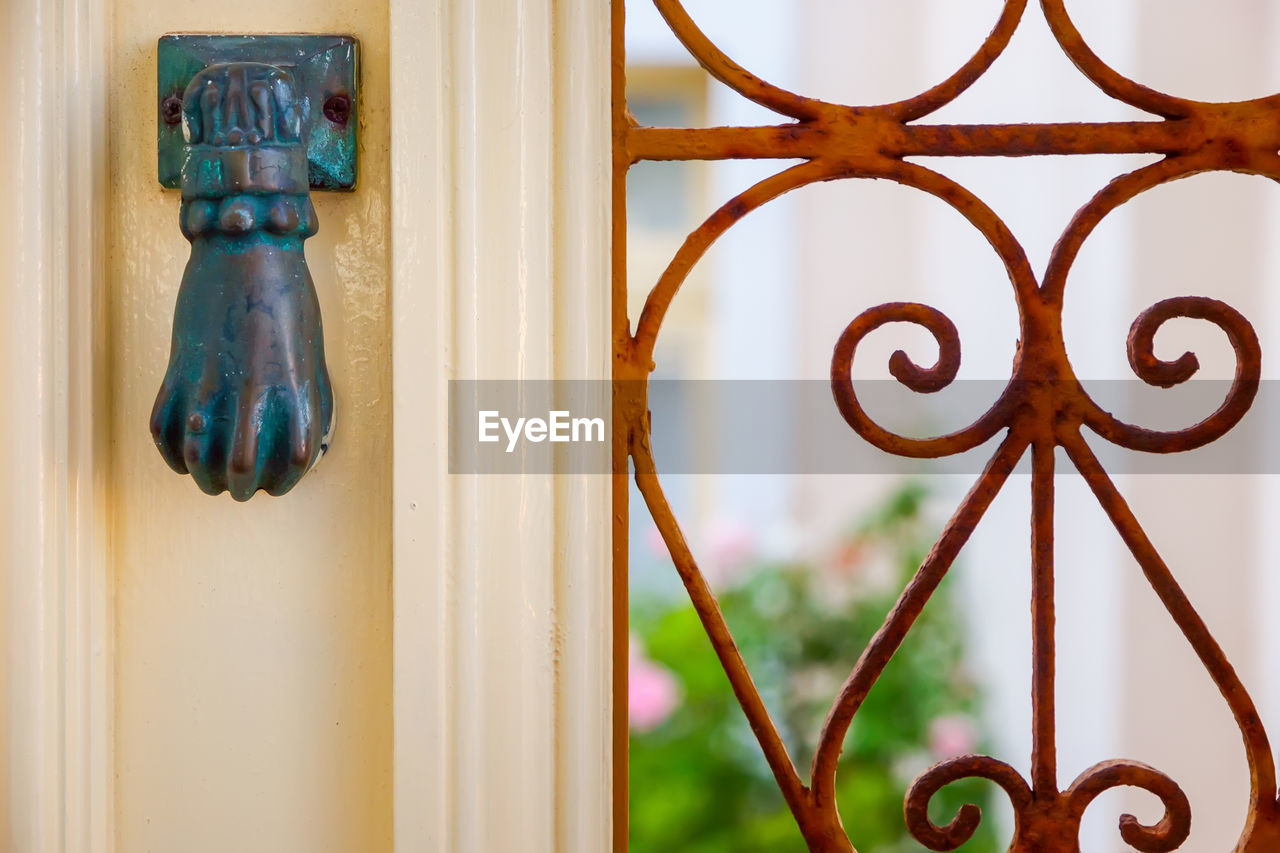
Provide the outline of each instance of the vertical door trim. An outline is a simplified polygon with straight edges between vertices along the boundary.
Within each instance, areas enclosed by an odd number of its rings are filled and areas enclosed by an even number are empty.
[[[0,486],[0,719],[0,844],[8,849],[71,853],[108,853],[112,848],[112,616],[107,507],[107,326],[105,320],[105,221],[107,12],[100,0],[15,0],[0,11],[0,79],[5,80],[6,128],[0,139],[5,191],[0,217],[0,313],[0,442],[8,459]]]
[[[393,314],[394,413],[395,811],[397,850],[441,852],[521,849],[533,853],[598,853],[611,847],[612,654],[610,556],[610,476],[450,475],[448,465],[448,382],[452,379],[609,379],[610,198],[609,3],[588,0],[392,0]]]

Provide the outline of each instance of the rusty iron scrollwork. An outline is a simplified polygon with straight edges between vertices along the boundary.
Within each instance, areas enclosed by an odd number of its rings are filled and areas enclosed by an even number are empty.
[[[1273,853],[1280,850],[1280,810],[1273,753],[1257,709],[1240,678],[1084,438],[1084,430],[1134,452],[1175,453],[1206,445],[1230,431],[1250,408],[1258,389],[1262,357],[1254,329],[1235,309],[1215,299],[1191,296],[1162,300],[1135,319],[1128,338],[1129,365],[1143,382],[1165,388],[1187,381],[1199,368],[1194,353],[1164,362],[1153,353],[1153,335],[1173,317],[1209,321],[1225,333],[1236,353],[1235,379],[1223,405],[1199,423],[1181,431],[1157,431],[1120,421],[1095,402],[1073,371],[1063,338],[1062,318],[1067,276],[1085,240],[1109,213],[1149,189],[1199,173],[1221,170],[1280,179],[1280,95],[1232,103],[1199,102],[1157,92],[1118,73],[1093,52],[1073,23],[1062,0],[1039,3],[1057,42],[1081,72],[1107,95],[1159,118],[1147,121],[1024,125],[931,125],[918,123],[970,87],[1005,49],[1026,13],[1027,0],[1006,0],[994,28],[975,54],[944,82],[911,99],[875,106],[853,106],[820,101],[773,86],[730,59],[703,33],[678,0],[652,0],[677,38],[708,73],[743,96],[793,121],[766,127],[660,128],[639,126],[626,109],[621,2],[614,1],[614,463],[616,612],[622,663],[626,661],[626,476],[629,466],[732,687],[809,849],[817,853],[854,853],[858,827],[843,827],[834,801],[837,764],[847,732],[860,706],[1019,460],[1031,454],[1033,736],[1030,780],[994,757],[971,755],[944,761],[921,774],[905,795],[908,832],[932,851],[954,850],[972,836],[981,818],[977,806],[965,806],[944,826],[928,818],[929,799],[948,783],[973,776],[988,779],[1004,790],[1015,810],[1014,853],[1077,853],[1080,817],[1099,793],[1122,785],[1145,789],[1164,803],[1163,819],[1149,826],[1126,814],[1118,822],[1123,841],[1143,853],[1177,850],[1190,834],[1191,806],[1177,783],[1155,768],[1123,759],[1098,763],[1061,791],[1056,767],[1053,526],[1055,450],[1062,446],[1224,697],[1242,734],[1250,775],[1250,807],[1235,853]],[[890,374],[914,392],[936,392],[955,380],[961,357],[960,335],[950,320],[931,306],[909,303],[880,304],[854,319],[836,341],[830,376],[835,405],[856,433],[883,451],[907,457],[940,458],[970,450],[1003,434],[997,449],[842,685],[823,726],[807,782],[792,762],[660,485],[650,439],[647,382],[663,317],[687,276],[715,241],[748,213],[795,189],[822,181],[881,178],[930,194],[953,207],[984,236],[1006,267],[1020,316],[1020,339],[1010,379],[995,404],[966,429],[927,440],[902,437],[878,425],[860,406],[850,374],[858,343],[886,323],[912,323],[928,331],[940,346],[938,363],[922,368],[900,350],[889,361]],[[921,156],[1016,156],[1146,152],[1162,159],[1113,180],[1077,213],[1054,249],[1041,282],[1011,230],[983,201],[951,179],[905,158]],[[802,160],[731,199],[691,233],[648,294],[633,334],[626,312],[625,177],[629,166],[643,160],[716,160],[733,158]],[[625,709],[619,720],[619,790],[625,790]],[[625,849],[625,812],[621,806],[618,848]]]

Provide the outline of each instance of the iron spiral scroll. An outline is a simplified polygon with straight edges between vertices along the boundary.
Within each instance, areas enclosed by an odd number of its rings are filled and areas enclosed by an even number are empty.
[[[1011,853],[1077,853],[1080,818],[1100,792],[1123,785],[1146,789],[1164,804],[1162,820],[1146,826],[1127,813],[1118,820],[1123,841],[1143,853],[1178,850],[1190,832],[1191,806],[1177,782],[1155,768],[1122,759],[1098,763],[1060,791],[1056,766],[1053,526],[1055,450],[1059,447],[1086,482],[1172,618],[1221,692],[1242,734],[1250,775],[1250,809],[1234,853],[1280,852],[1280,817],[1274,756],[1257,708],[1234,669],[1084,438],[1084,430],[1133,452],[1172,453],[1195,449],[1222,437],[1240,421],[1255,400],[1261,373],[1261,349],[1251,324],[1228,304],[1204,296],[1179,296],[1156,303],[1132,322],[1127,349],[1130,366],[1142,381],[1165,389],[1186,381],[1199,369],[1194,353],[1164,362],[1152,352],[1155,332],[1174,317],[1207,321],[1225,333],[1236,355],[1234,380],[1224,402],[1200,422],[1179,431],[1159,431],[1120,421],[1096,403],[1075,375],[1063,341],[1062,318],[1068,274],[1084,242],[1108,214],[1147,190],[1197,173],[1227,171],[1280,179],[1280,95],[1229,103],[1193,101],[1155,91],[1120,74],[1095,54],[1075,27],[1062,0],[1041,0],[1040,7],[1058,44],[1082,73],[1106,95],[1158,117],[1151,121],[1046,125],[927,125],[918,123],[970,87],[1004,51],[1026,12],[1027,0],[1006,0],[991,33],[962,68],[923,94],[891,104],[857,107],[813,99],[772,85],[729,58],[702,31],[678,0],[651,0],[679,40],[708,73],[743,96],[794,121],[776,126],[696,129],[641,128],[626,110],[622,3],[614,3],[614,209],[625,210],[625,172],[641,160],[798,159],[803,161],[756,184],[718,209],[686,239],[648,295],[633,335],[626,313],[625,216],[615,215],[614,306],[615,448],[615,519],[625,519],[627,460],[700,619],[806,843],[814,853],[853,853],[857,837],[842,826],[835,800],[835,780],[842,744],[857,711],[1017,463],[1031,454],[1033,738],[1030,780],[994,757],[971,755],[945,761],[924,772],[908,789],[904,809],[908,832],[931,851],[955,850],[972,836],[982,816],[975,805],[966,806],[942,827],[928,818],[929,800],[945,785],[968,776],[989,779],[1010,797],[1016,821]],[[997,448],[836,695],[820,735],[807,783],[792,762],[662,490],[652,450],[646,384],[665,313],[692,269],[716,240],[750,212],[791,191],[821,181],[882,178],[929,194],[949,204],[984,236],[1006,268],[1019,313],[1021,336],[1010,378],[995,403],[970,425],[950,434],[921,440],[881,428],[861,407],[849,373],[861,339],[888,323],[910,323],[929,331],[939,345],[938,363],[922,367],[901,350],[892,354],[888,369],[898,381],[919,394],[940,391],[956,378],[962,343],[954,323],[931,306],[905,302],[882,304],[856,317],[838,338],[830,367],[835,406],[859,436],[883,451],[906,457],[939,458],[971,450],[1004,433]],[[1038,281],[1021,246],[1005,223],[980,199],[953,180],[904,158],[920,156],[1013,156],[1140,152],[1163,155],[1159,161],[1114,179],[1075,215],[1053,251],[1043,279]]]

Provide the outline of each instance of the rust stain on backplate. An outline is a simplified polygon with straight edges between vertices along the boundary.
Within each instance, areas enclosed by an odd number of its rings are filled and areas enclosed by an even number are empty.
[[[1165,363],[1152,353],[1155,331],[1172,317],[1205,320],[1225,331],[1237,355],[1234,383],[1221,408],[1191,428],[1165,433],[1122,422],[1099,406],[1076,378],[1062,338],[1062,307],[1066,278],[1084,241],[1107,214],[1149,188],[1205,171],[1229,171],[1280,179],[1280,95],[1233,103],[1196,102],[1155,91],[1118,74],[1093,52],[1069,18],[1063,0],[1043,0],[1040,4],[1057,42],[1083,74],[1106,94],[1159,118],[1137,122],[1025,125],[930,125],[917,123],[967,90],[1005,49],[1027,10],[1027,0],[1006,0],[994,28],[976,54],[947,80],[914,98],[877,106],[849,106],[812,99],[771,85],[734,62],[702,33],[678,0],[652,0],[674,33],[709,74],[747,98],[794,121],[779,126],[679,129],[639,127],[626,109],[622,2],[614,1],[613,28],[614,248],[613,252],[615,657],[619,709],[615,727],[616,849],[626,848],[627,475],[629,464],[714,648],[804,838],[813,853],[854,853],[858,827],[843,828],[835,803],[835,774],[845,736],[861,704],[1020,458],[1032,455],[1033,745],[1030,780],[995,758],[971,754],[943,762],[922,773],[905,795],[905,820],[911,835],[932,851],[954,850],[972,836],[981,818],[977,807],[969,804],[942,827],[928,818],[928,802],[943,785],[968,776],[990,779],[1008,794],[1017,818],[1012,853],[1077,853],[1081,814],[1101,792],[1120,786],[1142,787],[1164,803],[1163,819],[1149,826],[1126,814],[1118,822],[1125,843],[1145,853],[1178,849],[1190,833],[1191,807],[1179,786],[1163,772],[1134,761],[1100,762],[1060,791],[1056,767],[1053,531],[1055,447],[1061,446],[1092,491],[1163,603],[1221,692],[1242,734],[1250,772],[1250,802],[1235,853],[1280,852],[1280,818],[1274,757],[1256,706],[1243,683],[1083,437],[1084,429],[1134,452],[1173,453],[1201,447],[1230,431],[1254,402],[1261,371],[1260,345],[1249,321],[1220,300],[1191,296],[1162,300],[1135,319],[1127,342],[1130,365],[1144,382],[1165,388],[1188,380],[1199,366],[1193,353]],[[792,762],[660,486],[652,449],[646,384],[664,314],[690,271],[717,239],[749,212],[800,186],[850,178],[881,178],[923,191],[951,205],[985,236],[1005,265],[1019,310],[1021,337],[1010,380],[997,402],[971,425],[950,435],[916,440],[884,430],[863,411],[849,374],[862,337],[887,323],[909,322],[930,331],[940,348],[938,364],[922,368],[898,350],[888,365],[894,378],[921,394],[937,391],[955,379],[962,354],[952,321],[930,306],[911,303],[882,304],[853,319],[836,343],[830,372],[834,401],[848,424],[874,447],[903,456],[935,459],[968,450],[1002,434],[1003,440],[853,669],[832,705],[806,782]],[[1163,159],[1113,180],[1073,217],[1039,282],[1011,230],[983,201],[949,178],[904,158],[920,156],[1016,156],[1151,152]],[[767,178],[731,200],[691,233],[649,293],[633,334],[627,317],[625,175],[640,160],[712,160],[729,158],[802,159],[802,163]]]

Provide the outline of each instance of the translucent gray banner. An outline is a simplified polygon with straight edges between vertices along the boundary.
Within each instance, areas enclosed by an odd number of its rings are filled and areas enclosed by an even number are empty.
[[[985,444],[965,453],[939,459],[906,459],[881,451],[859,436],[842,417],[825,380],[759,381],[652,380],[649,384],[653,452],[659,474],[978,474],[1005,430]],[[612,432],[611,402],[615,390],[629,395],[638,390],[602,381],[458,381],[450,382],[450,472],[460,474],[610,474]],[[1118,474],[1280,474],[1280,442],[1270,441],[1280,425],[1280,382],[1263,381],[1250,411],[1228,434],[1205,447],[1181,453],[1155,454],[1117,448],[1084,426],[1083,434],[1108,471]],[[854,382],[859,403],[882,428],[907,437],[928,438],[966,428],[996,403],[1008,382],[959,380],[936,394],[916,394],[892,379]],[[1135,380],[1099,381],[1081,383],[1097,405],[1121,421],[1149,430],[1178,431],[1194,425],[1215,412],[1227,396],[1230,381],[1195,380],[1165,391]],[[1059,472],[1070,473],[1070,463],[1060,456]]]

